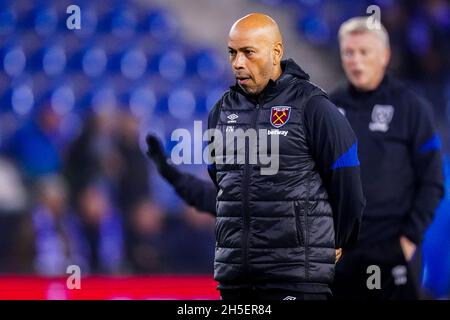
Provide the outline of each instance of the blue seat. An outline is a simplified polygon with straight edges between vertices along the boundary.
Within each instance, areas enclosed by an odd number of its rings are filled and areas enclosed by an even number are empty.
[[[14,45],[3,50],[2,61],[4,72],[13,77],[18,76],[24,71],[26,66],[27,60],[24,51],[22,47],[17,45]]]
[[[129,38],[133,37],[136,31],[138,25],[138,21],[135,13],[133,9],[125,6],[122,6],[115,9],[112,15],[111,20],[111,32],[116,36],[120,38]]]
[[[2,4],[5,6],[0,10],[0,35],[3,36],[13,33],[16,27],[17,19],[15,12],[9,7],[6,6],[6,4]]]
[[[50,6],[45,6],[43,7],[38,7],[34,14],[34,28],[37,34],[43,37],[48,37],[53,35],[57,30],[59,20],[57,12],[55,8]]]
[[[157,97],[155,93],[152,88],[146,85],[141,85],[135,89],[130,92],[128,96],[127,103],[131,112],[136,116],[140,118],[147,116],[153,113],[156,107],[157,103]]]
[[[195,58],[195,64],[196,72],[202,80],[210,82],[219,82],[223,76],[226,67],[224,58],[219,56],[219,54],[211,50],[207,49],[202,49],[204,50],[199,51]]]
[[[311,13],[312,14],[307,14],[299,19],[297,26],[297,30],[304,35],[307,40],[314,44],[319,45],[325,45],[331,40],[331,35],[330,28],[327,21],[322,17],[320,13],[315,14]]]
[[[94,46],[83,52],[81,63],[83,72],[90,77],[98,77],[102,76],[105,72],[108,65],[108,58],[103,48],[98,46]]]
[[[181,51],[177,50],[171,50],[161,55],[158,64],[158,71],[162,78],[169,81],[176,81],[180,79],[184,76],[186,68],[186,61],[185,57]]]
[[[164,42],[170,42],[178,36],[179,25],[174,17],[168,12],[164,10],[160,9],[155,9],[150,11],[147,18],[148,24],[148,31],[153,38],[159,41]]]
[[[67,59],[64,47],[60,43],[56,43],[46,48],[45,48],[43,53],[41,62],[42,64],[42,68],[48,76],[59,76],[64,72],[67,61]]]
[[[12,88],[11,94],[11,98],[10,102],[11,108],[18,116],[26,117],[32,110],[35,102],[32,87],[25,83],[21,83],[23,84],[19,84]]]
[[[124,52],[121,58],[120,65],[123,76],[129,79],[134,80],[141,78],[145,73],[147,69],[147,57],[145,53],[141,48],[137,47],[133,47]]]

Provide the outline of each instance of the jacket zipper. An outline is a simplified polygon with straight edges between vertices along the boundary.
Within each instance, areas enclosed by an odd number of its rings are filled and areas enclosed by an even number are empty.
[[[247,277],[250,275],[250,267],[248,261],[249,232],[250,225],[249,208],[249,196],[248,192],[250,176],[251,165],[249,163],[249,156],[250,148],[249,143],[245,143],[245,167],[244,171],[243,192],[243,199],[244,203],[243,210],[243,222],[244,226],[243,233],[243,256],[244,260],[243,262],[244,268],[244,272]],[[251,128],[256,130],[256,126],[259,113],[260,103],[258,102],[255,106],[257,111],[252,113],[252,126]]]
[[[304,211],[305,231],[304,245],[305,255],[305,277],[307,281],[309,278],[309,272],[308,274],[309,269],[309,265],[308,248],[309,245],[308,240],[308,220],[309,212],[310,206],[309,208],[310,192],[310,176],[308,173],[307,180],[307,187],[306,206]]]
[[[295,209],[295,219],[297,231],[297,235],[298,241],[300,246],[304,246],[304,241],[303,228],[302,228],[300,216],[302,212],[301,211],[301,207],[299,201],[295,201],[294,203]]]

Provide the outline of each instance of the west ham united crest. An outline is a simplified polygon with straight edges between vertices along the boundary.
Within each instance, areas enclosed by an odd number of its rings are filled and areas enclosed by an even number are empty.
[[[392,120],[394,113],[394,107],[391,105],[378,105],[378,104],[373,107],[371,118],[372,116],[372,121],[369,125],[369,129],[372,131],[376,131],[387,132],[389,129],[389,125]]]
[[[279,128],[281,127],[289,121],[291,108],[290,106],[273,106],[271,109],[271,123],[275,128]]]

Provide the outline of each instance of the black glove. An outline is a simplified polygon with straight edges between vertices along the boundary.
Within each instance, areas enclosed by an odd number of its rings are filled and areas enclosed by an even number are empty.
[[[166,163],[167,162],[166,157],[161,140],[156,136],[151,134],[146,135],[147,151],[146,153],[149,158],[155,162],[158,166],[162,163]]]
[[[170,182],[173,184],[179,176],[179,172],[174,166],[169,163],[162,144],[161,140],[156,136],[152,134],[147,134],[146,139],[147,146],[147,150],[146,155],[154,162],[159,173]]]

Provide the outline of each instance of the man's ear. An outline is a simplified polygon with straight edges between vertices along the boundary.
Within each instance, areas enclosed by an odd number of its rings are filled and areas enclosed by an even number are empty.
[[[388,48],[386,48],[383,55],[383,60],[382,62],[384,67],[386,68],[388,65],[390,61],[391,57],[391,50]]]
[[[284,51],[283,44],[280,42],[278,42],[274,45],[273,50],[273,54],[274,52],[273,59],[273,63],[274,65],[278,65],[280,62],[283,56]]]

